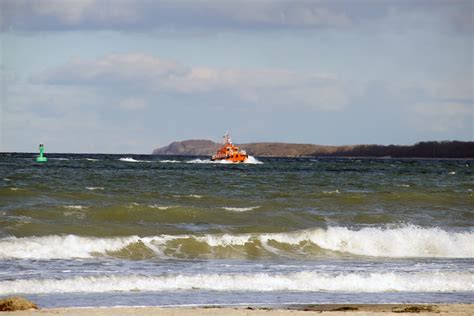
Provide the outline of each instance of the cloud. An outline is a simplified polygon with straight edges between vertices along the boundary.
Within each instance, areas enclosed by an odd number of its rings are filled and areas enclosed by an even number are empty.
[[[346,106],[349,100],[349,95],[353,89],[346,83],[331,75],[309,72],[298,72],[285,70],[265,69],[241,69],[229,68],[193,67],[173,61],[160,59],[146,54],[110,54],[95,60],[73,60],[66,64],[46,71],[33,77],[31,81],[40,84],[82,86],[87,86],[93,89],[106,89],[134,94],[140,93],[145,94],[160,95],[164,94],[185,96],[192,95],[224,93],[237,98],[245,102],[261,106],[301,107],[309,109],[326,110],[338,110]]]
[[[193,1],[143,0],[136,1],[126,0],[117,0],[113,1],[103,0],[2,0],[0,4],[3,13],[0,22],[0,30],[24,30],[28,31],[47,30],[109,29],[120,30],[141,30],[145,29],[193,27],[200,28],[263,28],[274,27],[279,28],[336,27],[350,25],[351,19],[343,12],[337,12],[329,8],[320,2],[310,1],[296,1],[285,0],[277,1],[263,0],[219,1],[215,0]]]
[[[434,24],[443,24],[453,31],[472,34],[472,18],[473,2],[468,0],[437,1],[433,0],[393,1],[387,0],[341,1],[320,0],[316,1],[308,0],[230,0],[226,1],[214,0],[189,1],[149,0],[33,0],[1,0],[0,5],[0,31],[29,31],[100,30],[139,31],[196,29],[211,30],[255,30],[261,29],[266,30],[324,28],[338,28],[349,29],[356,24],[363,24],[369,21],[376,21],[377,25],[386,24],[399,29],[409,30]]]

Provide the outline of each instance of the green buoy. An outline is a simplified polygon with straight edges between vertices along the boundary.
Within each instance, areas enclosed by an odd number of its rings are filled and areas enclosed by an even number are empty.
[[[39,146],[40,155],[36,157],[36,162],[46,162],[47,160],[46,156],[45,158],[44,155],[44,146],[45,145],[41,144]]]

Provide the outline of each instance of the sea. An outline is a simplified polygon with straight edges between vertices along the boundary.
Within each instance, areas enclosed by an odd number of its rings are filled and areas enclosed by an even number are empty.
[[[41,307],[120,306],[281,306],[297,304],[352,303],[474,303],[474,160],[290,158],[251,158],[244,164],[210,162],[209,157],[87,154],[48,154],[48,163],[35,163],[35,154],[3,152],[0,156],[0,297],[19,295],[36,302]]]

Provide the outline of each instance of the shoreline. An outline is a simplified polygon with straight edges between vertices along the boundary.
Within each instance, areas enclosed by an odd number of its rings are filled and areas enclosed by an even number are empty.
[[[73,307],[47,308],[35,310],[31,310],[0,312],[3,315],[15,315],[19,316],[28,315],[58,315],[73,316],[94,315],[98,316],[119,315],[152,315],[175,316],[181,315],[186,316],[194,315],[235,316],[241,316],[264,315],[270,316],[303,315],[331,315],[335,316],[340,315],[399,315],[470,315],[474,315],[474,304],[307,304],[302,305],[294,305],[274,307],[255,307],[251,306],[245,307],[226,307],[212,306],[190,307],[126,307],[122,306],[118,307]]]

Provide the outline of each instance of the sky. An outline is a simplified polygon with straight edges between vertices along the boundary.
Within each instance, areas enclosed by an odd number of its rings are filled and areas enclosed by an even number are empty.
[[[308,1],[304,0],[168,0],[0,0],[0,152],[34,152],[41,141],[49,152],[94,153],[151,153],[154,148],[184,139],[209,139],[218,142],[226,131],[230,131],[236,143],[271,141],[331,145],[362,144],[398,144],[407,145],[429,140],[473,140],[474,102],[473,29],[474,2],[470,0],[357,0]]]

